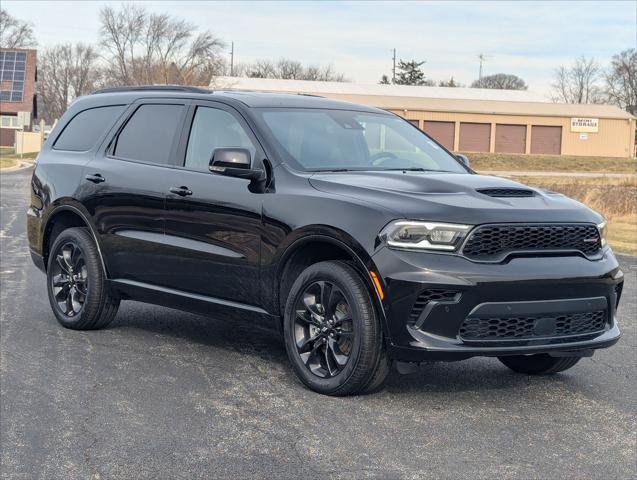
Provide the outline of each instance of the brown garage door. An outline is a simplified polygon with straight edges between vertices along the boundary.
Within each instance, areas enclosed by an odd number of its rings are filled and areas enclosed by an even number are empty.
[[[0,146],[7,147],[13,147],[15,144],[15,129],[10,129],[0,128]]]
[[[496,124],[495,148],[495,152],[510,153],[525,153],[526,147],[526,125],[514,125]]]
[[[562,127],[558,126],[539,126],[533,125],[531,132],[531,154],[553,154],[557,155],[561,154],[561,141]]]
[[[420,128],[419,125],[419,120],[408,120],[411,124],[418,128]]]
[[[453,150],[454,148],[455,122],[426,121],[424,122],[424,131],[429,135],[440,143],[449,150]]]
[[[459,148],[461,151],[474,152],[489,152],[491,124],[473,123],[460,123],[460,131]]]

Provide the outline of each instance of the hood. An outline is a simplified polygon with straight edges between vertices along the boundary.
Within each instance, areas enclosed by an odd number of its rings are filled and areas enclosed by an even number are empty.
[[[582,204],[563,195],[531,187],[503,178],[482,175],[429,172],[374,172],[323,172],[312,175],[308,181],[315,189],[327,193],[354,198],[381,206],[394,212],[396,218],[403,218],[471,224],[521,222],[531,222],[600,223],[603,218]]]

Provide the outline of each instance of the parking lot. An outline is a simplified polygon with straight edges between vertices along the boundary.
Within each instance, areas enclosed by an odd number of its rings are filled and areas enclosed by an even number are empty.
[[[67,331],[57,324],[46,299],[45,278],[31,263],[24,233],[30,170],[1,174],[1,307],[0,328],[1,422],[1,473],[6,478],[393,478],[636,478],[637,384],[637,258],[621,256],[626,282],[619,320],[624,336],[617,345],[583,361],[565,373],[543,378],[514,374],[494,359],[472,359],[464,362],[431,364],[410,375],[392,375],[383,391],[369,396],[338,398],[322,397],[302,387],[290,370],[283,345],[276,333],[242,322],[212,319],[132,302],[123,303],[114,323],[106,330],[91,332]]]

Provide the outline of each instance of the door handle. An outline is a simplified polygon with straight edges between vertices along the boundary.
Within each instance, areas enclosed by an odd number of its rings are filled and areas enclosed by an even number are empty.
[[[171,187],[169,190],[171,193],[176,194],[183,197],[183,196],[187,196],[192,195],[193,192],[187,187],[185,186],[182,186],[178,187]]]
[[[86,180],[90,181],[97,184],[105,181],[106,180],[101,174],[97,173],[95,174],[91,174],[85,176]]]

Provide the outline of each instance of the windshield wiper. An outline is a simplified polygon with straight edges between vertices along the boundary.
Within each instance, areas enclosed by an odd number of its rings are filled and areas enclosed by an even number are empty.
[[[325,172],[345,172],[356,171],[351,169],[345,168],[337,168],[335,169],[313,169],[308,171],[310,172],[314,172],[318,173]]]
[[[420,167],[406,167],[404,168],[386,168],[381,170],[388,171],[417,171],[421,172],[430,171],[437,171],[439,170],[427,169]]]
[[[444,170],[433,169],[429,169],[418,167],[407,167],[405,168],[392,168],[384,169],[382,170],[389,171],[406,171],[427,172],[449,173],[458,173],[460,172],[455,172]]]

